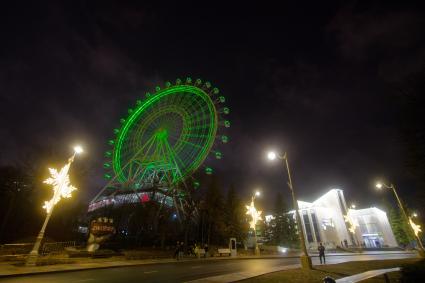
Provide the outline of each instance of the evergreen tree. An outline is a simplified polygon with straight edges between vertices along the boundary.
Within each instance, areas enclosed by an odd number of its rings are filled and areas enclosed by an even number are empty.
[[[223,205],[223,197],[219,187],[217,177],[213,176],[212,180],[207,190],[205,197],[205,213],[207,241],[208,244],[224,244],[224,237],[225,229]]]
[[[243,204],[241,200],[237,197],[234,186],[232,184],[227,193],[224,210],[225,234],[226,238],[235,237],[239,241],[243,241],[246,237],[248,230],[248,225],[245,220],[245,212]]]
[[[272,244],[282,246],[293,247],[297,245],[298,241],[295,222],[292,215],[288,214],[287,208],[285,202],[281,193],[278,193],[276,197],[275,202],[273,214],[273,218],[270,223],[269,232]]]
[[[401,214],[399,209],[397,208],[391,208],[389,214],[389,221],[395,237],[399,245],[403,245],[404,246],[408,244],[409,244],[413,237],[410,228],[404,219],[404,218]]]

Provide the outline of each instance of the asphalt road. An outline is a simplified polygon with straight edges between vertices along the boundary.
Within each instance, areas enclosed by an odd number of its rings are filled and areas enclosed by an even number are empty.
[[[90,270],[70,272],[56,273],[8,278],[0,279],[1,283],[6,282],[25,283],[68,282],[72,283],[119,282],[183,282],[207,277],[239,272],[249,270],[254,271],[256,270],[261,271],[271,267],[290,265],[299,263],[299,259],[295,258],[274,258],[272,259],[242,259],[220,260],[197,260],[182,262],[155,264],[151,264],[129,267]],[[339,263],[348,261],[371,260],[406,258],[412,258],[417,256],[412,254],[380,254],[378,255],[333,256],[327,256],[327,263]],[[313,264],[319,264],[318,258],[313,256]]]

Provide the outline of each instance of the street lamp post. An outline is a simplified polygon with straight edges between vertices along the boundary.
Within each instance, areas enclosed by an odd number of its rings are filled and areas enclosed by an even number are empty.
[[[298,203],[296,199],[294,190],[289,166],[288,161],[287,153],[285,152],[283,156],[281,156],[274,152],[268,152],[268,160],[274,160],[277,158],[284,162],[284,166],[287,170],[288,180],[288,186],[291,192],[293,205],[295,212],[297,225],[299,229],[299,237],[303,254],[301,257],[301,264],[304,269],[312,269],[312,263],[311,258],[308,254],[305,242],[304,232],[303,231],[300,213]]]
[[[256,228],[256,224],[258,220],[261,220],[261,215],[262,211],[258,211],[255,207],[254,203],[255,199],[256,196],[260,196],[260,192],[258,191],[257,190],[253,196],[252,196],[250,205],[245,207],[247,208],[247,214],[251,216],[252,220],[250,223],[250,227],[254,230],[255,244],[255,253],[256,255],[260,255],[260,251],[258,246],[258,242]]]
[[[71,185],[69,181],[69,177],[68,173],[70,166],[74,160],[75,156],[83,152],[82,146],[75,146],[74,149],[74,153],[68,160],[68,162],[59,172],[55,169],[49,168],[50,173],[51,177],[45,180],[44,183],[49,184],[53,186],[54,194],[50,201],[46,201],[44,206],[42,207],[46,209],[47,214],[42,227],[36,239],[34,246],[27,259],[26,264],[28,266],[32,266],[36,265],[37,259],[39,255],[39,251],[42,240],[44,236],[47,225],[51,217],[54,207],[59,201],[62,198],[67,198],[71,197],[71,192],[77,189]]]
[[[395,196],[398,203],[398,205],[402,213],[407,225],[410,227],[415,236],[416,240],[418,244],[418,248],[419,254],[421,257],[425,257],[425,251],[422,243],[418,235],[413,229],[410,223],[410,221],[399,197],[397,193],[395,185],[391,183],[389,186],[384,183],[377,183],[376,186],[378,189],[382,189],[382,187],[392,190]]]

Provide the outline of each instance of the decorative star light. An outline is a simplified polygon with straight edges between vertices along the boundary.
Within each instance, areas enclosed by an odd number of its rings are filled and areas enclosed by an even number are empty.
[[[74,156],[69,159],[67,164],[58,172],[57,169],[49,168],[49,171],[51,176],[43,182],[47,184],[52,185],[54,193],[52,199],[45,201],[43,208],[46,209],[47,213],[50,213],[55,205],[63,198],[70,198],[72,191],[77,190],[77,188],[71,185],[70,182],[68,173],[71,163],[73,162]]]
[[[252,221],[249,222],[251,228],[255,230],[257,221],[262,220],[261,215],[262,211],[257,211],[257,210],[254,205],[254,201],[252,200],[250,205],[248,205],[246,206],[247,210],[246,214],[251,216],[252,220]]]
[[[348,230],[353,234],[355,234],[356,227],[359,227],[358,221],[349,215],[351,214],[351,209],[349,209],[347,213],[347,215],[344,215],[345,222],[349,223],[350,227],[348,227]]]
[[[412,219],[409,216],[409,223],[414,231],[415,236],[418,236],[419,232],[422,232],[421,226],[414,223]]]

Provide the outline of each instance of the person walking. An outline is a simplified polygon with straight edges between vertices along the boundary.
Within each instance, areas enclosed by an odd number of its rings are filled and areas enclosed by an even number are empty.
[[[205,244],[204,249],[205,251],[204,256],[205,258],[208,257],[208,251],[209,249],[208,244]]]
[[[184,242],[181,242],[180,245],[179,254],[179,258],[182,259],[184,254]]]
[[[198,247],[198,243],[195,243],[194,251],[195,255],[199,260],[200,257],[200,248]]]
[[[320,261],[321,265],[322,263],[322,256],[323,258],[323,264],[326,264],[325,253],[325,247],[321,244],[323,243],[320,243],[318,248]]]
[[[179,260],[180,244],[179,241],[177,241],[176,246],[174,253],[174,258],[176,258],[176,260]]]

